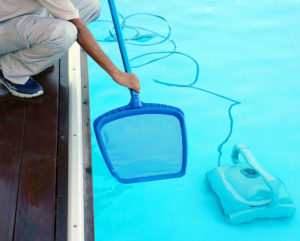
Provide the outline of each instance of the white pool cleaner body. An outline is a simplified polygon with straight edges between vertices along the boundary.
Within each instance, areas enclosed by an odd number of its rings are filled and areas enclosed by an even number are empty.
[[[232,157],[233,165],[219,166],[215,168],[207,173],[207,178],[210,185],[213,190],[219,198],[227,221],[231,224],[239,224],[249,222],[255,219],[261,219],[266,218],[271,219],[276,218],[293,216],[295,212],[295,207],[287,190],[282,181],[266,172],[255,159],[249,149],[244,144],[240,144],[233,147]],[[243,157],[247,163],[241,163],[238,158],[240,153]]]

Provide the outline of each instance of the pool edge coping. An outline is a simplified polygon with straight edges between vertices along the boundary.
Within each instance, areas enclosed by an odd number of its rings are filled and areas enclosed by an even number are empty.
[[[76,43],[69,49],[68,56],[68,65],[69,101],[69,131],[68,135],[69,139],[68,151],[69,155],[68,160],[69,167],[68,174],[68,210],[67,241],[94,241],[94,227],[93,204],[92,174],[91,163],[91,151],[90,128],[90,122],[88,76],[87,57],[86,53],[82,51],[79,45]]]

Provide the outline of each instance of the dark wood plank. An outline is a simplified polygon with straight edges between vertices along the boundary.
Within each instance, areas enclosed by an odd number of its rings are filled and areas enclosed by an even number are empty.
[[[58,67],[56,66],[55,70],[50,73],[43,73],[35,77],[44,87],[45,93],[42,97],[26,101],[27,110],[26,111],[26,120],[24,132],[24,140],[22,158],[22,163],[20,179],[20,184],[18,197],[17,212],[15,224],[15,241],[54,241],[55,207],[56,166],[57,145],[58,111]]]
[[[67,227],[68,205],[68,126],[69,104],[68,100],[69,96],[68,87],[68,58],[67,54],[62,57],[59,64],[60,66],[60,74],[59,97],[59,119],[58,146],[57,169],[57,175],[56,198],[56,224],[55,241],[67,241]]]
[[[24,122],[25,118],[25,103],[14,99],[13,97],[7,95],[7,91],[0,91],[5,94],[0,97],[0,189],[1,193],[0,198],[0,241],[13,241],[13,236],[14,224],[16,208],[20,169]]]
[[[34,156],[30,157],[23,157],[20,187],[15,228],[15,240],[20,241],[54,241],[54,219],[55,207],[54,203],[55,195],[55,176],[52,175],[55,171],[55,164],[56,158],[52,156],[45,157]]]
[[[88,66],[86,52],[82,51],[81,54],[81,68],[82,90],[82,124],[83,142],[82,140],[83,146],[83,159],[84,171],[83,175],[84,183],[84,213],[85,237],[85,241],[95,241],[94,230],[94,213],[93,190],[92,168],[91,149],[91,136],[90,115],[89,92]]]

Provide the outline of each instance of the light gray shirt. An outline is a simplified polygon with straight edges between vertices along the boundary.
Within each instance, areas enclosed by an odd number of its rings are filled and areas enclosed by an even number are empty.
[[[74,19],[75,18],[79,18],[79,13],[70,0],[0,0],[0,22],[19,16],[23,15],[32,14],[41,14],[45,8],[55,17],[66,20]]]

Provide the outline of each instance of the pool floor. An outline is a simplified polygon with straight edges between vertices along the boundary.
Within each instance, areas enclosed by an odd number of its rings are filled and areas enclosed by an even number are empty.
[[[300,202],[300,11],[300,0],[265,0],[239,1],[193,0],[187,1],[173,0],[165,1],[117,0],[116,4],[119,11],[124,17],[134,13],[150,13],[167,19],[172,29],[170,38],[176,43],[177,51],[186,55],[174,53],[166,58],[143,65],[148,62],[166,55],[162,53],[146,55],[132,61],[133,66],[144,65],[133,70],[141,80],[141,99],[145,102],[169,104],[180,108],[185,112],[188,135],[188,165],[186,174],[183,178],[127,185],[118,183],[110,174],[102,157],[92,129],[92,153],[96,241],[241,241],[300,241],[300,219],[299,212],[291,219],[261,220],[241,225],[230,225],[226,223],[217,199],[205,181],[205,173],[217,165],[218,157],[218,148],[230,133],[230,122],[228,111],[231,105],[235,103],[231,112],[233,119],[232,135],[222,148],[221,164],[230,164],[230,155],[233,146],[241,142],[247,145],[261,164],[269,168],[283,180],[292,196],[297,208]],[[105,112],[127,104],[130,96],[128,90],[114,83],[105,72],[89,58],[91,121]],[[125,38],[131,39],[138,27],[152,31],[149,38],[131,40],[127,42],[147,46],[127,45],[130,58],[150,52],[172,51],[174,46],[171,40],[160,44],[148,45],[158,42],[168,34],[168,28],[163,19],[146,15],[137,15],[128,19],[126,25],[135,27],[124,29]],[[103,21],[111,19],[106,1],[102,1],[102,13],[98,21],[89,25],[102,47],[118,66],[123,68],[117,44],[108,33],[112,23]],[[193,84],[197,72],[196,65],[190,57],[194,58],[199,65],[199,74],[197,82]],[[158,84],[153,79],[163,82]]]

